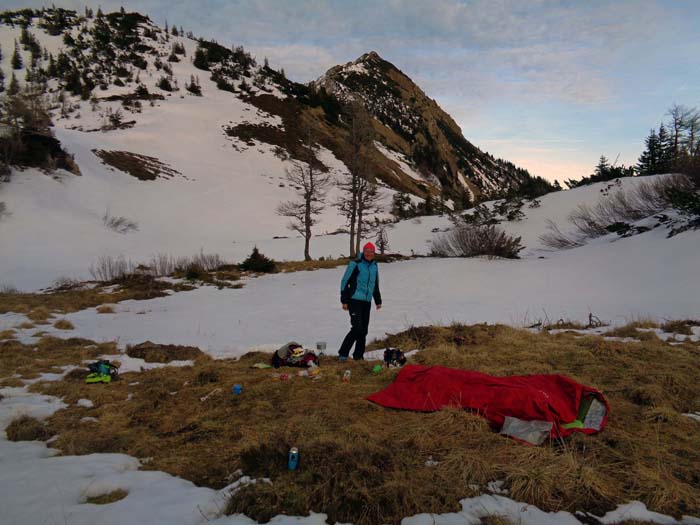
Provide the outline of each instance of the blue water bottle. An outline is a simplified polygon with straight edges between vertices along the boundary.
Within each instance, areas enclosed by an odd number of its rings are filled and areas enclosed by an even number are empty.
[[[236,396],[241,394],[242,392],[242,385],[240,384],[235,384],[233,387],[233,394],[236,395]]]
[[[297,447],[292,447],[289,452],[288,461],[288,470],[293,471],[297,469],[299,461],[299,452]]]

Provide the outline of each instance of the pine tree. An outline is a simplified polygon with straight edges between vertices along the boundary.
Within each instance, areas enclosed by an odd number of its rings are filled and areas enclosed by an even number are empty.
[[[0,69],[0,93],[3,93],[5,90],[5,77],[1,67]]]
[[[12,96],[18,94],[20,90],[19,82],[18,81],[13,71],[11,80],[8,89],[8,95]]]
[[[0,47],[0,60],[1,62],[3,57],[1,45]]]
[[[605,180],[610,171],[610,165],[608,159],[602,154],[599,161],[594,170],[593,176],[597,180]]]
[[[206,54],[202,48],[198,48],[195,53],[194,59],[192,64],[199,69],[208,70],[209,66]]]
[[[656,168],[656,173],[667,173],[671,170],[673,162],[673,147],[672,138],[668,133],[663,123],[659,126],[658,137],[659,148],[658,161]]]
[[[637,170],[640,175],[649,175],[657,173],[659,158],[659,146],[658,137],[655,130],[653,128],[645,140],[645,149],[639,157],[637,165]]]
[[[18,70],[22,68],[23,64],[21,56],[19,52],[17,41],[15,41],[14,51],[11,59],[11,63],[12,67],[14,70]]]

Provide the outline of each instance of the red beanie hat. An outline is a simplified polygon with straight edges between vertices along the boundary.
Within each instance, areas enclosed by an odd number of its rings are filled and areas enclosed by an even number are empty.
[[[370,250],[374,252],[376,251],[375,245],[371,242],[367,242],[363,247],[363,251],[368,250]]]

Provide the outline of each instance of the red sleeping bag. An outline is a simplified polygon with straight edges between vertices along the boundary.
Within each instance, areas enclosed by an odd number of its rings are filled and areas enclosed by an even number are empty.
[[[574,432],[592,434],[602,431],[607,421],[610,406],[598,390],[580,384],[562,375],[536,375],[497,377],[478,372],[437,366],[406,365],[401,370],[393,383],[377,393],[370,395],[367,399],[384,407],[425,412],[437,411],[445,407],[457,407],[471,410],[486,418],[489,422],[503,433],[534,444],[539,444],[547,437],[555,438],[568,436]]]

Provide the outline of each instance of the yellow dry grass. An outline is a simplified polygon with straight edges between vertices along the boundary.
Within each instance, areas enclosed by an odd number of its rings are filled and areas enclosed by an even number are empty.
[[[176,285],[156,280],[148,275],[133,275],[113,283],[118,285],[117,290],[111,290],[101,286],[93,288],[76,288],[64,290],[55,290],[48,293],[37,294],[25,293],[0,293],[0,314],[10,312],[25,314],[34,324],[47,324],[48,320],[56,313],[70,313],[98,306],[107,303],[117,303],[128,299],[140,300],[163,296],[166,289],[185,290],[189,288],[183,285]]]
[[[302,271],[311,271],[319,269],[325,269],[334,268],[347,265],[351,259],[347,258],[338,258],[336,259],[328,258],[322,260],[318,259],[307,261],[287,261],[277,262],[278,271],[283,273]],[[406,259],[409,257],[394,254],[388,255],[383,255],[377,254],[376,257],[377,262],[393,262]]]
[[[98,314],[111,314],[115,313],[114,307],[110,305],[100,305],[102,306],[98,306],[96,310]]]
[[[44,424],[35,418],[23,415],[10,422],[6,429],[7,438],[11,441],[27,441],[44,440],[48,439],[50,435]]]
[[[128,492],[121,489],[117,489],[117,490],[104,494],[97,496],[87,497],[85,503],[92,504],[103,505],[113,503],[122,500],[128,496]]]
[[[69,321],[65,319],[61,319],[57,321],[56,321],[53,326],[58,329],[63,330],[72,330],[75,328],[73,324]]]
[[[475,370],[493,374],[561,373],[604,391],[613,408],[606,430],[593,438],[576,435],[565,442],[530,448],[496,434],[482,418],[457,409],[425,414],[390,410],[369,403],[363,398],[391,383],[397,372],[389,369],[374,375],[370,361],[340,365],[333,358],[321,358],[322,377],[317,381],[295,376],[289,381],[280,381],[272,371],[250,368],[253,363],[270,359],[268,354],[252,353],[237,361],[215,361],[199,355],[193,367],[156,369],[126,376],[114,384],[84,385],[84,372],[74,372],[58,383],[37,383],[31,389],[63,397],[70,406],[49,419],[48,430],[59,437],[52,445],[71,455],[114,451],[153,459],[146,467],[166,471],[205,486],[220,488],[235,479],[238,468],[251,477],[269,477],[273,482],[247,486],[232,497],[227,512],[242,512],[262,521],[280,513],[306,515],[311,510],[329,514],[329,520],[359,524],[398,523],[402,517],[420,512],[449,512],[459,510],[459,499],[483,492],[488,481],[503,480],[512,498],[550,510],[585,510],[599,514],[636,498],[654,510],[674,514],[700,515],[700,427],[681,413],[700,410],[700,349],[694,344],[671,346],[656,339],[629,343],[567,333],[552,335],[490,325],[417,328],[390,337],[383,343],[407,349],[422,348],[412,361]],[[0,377],[36,372],[35,358],[43,371],[107,352],[83,340],[61,341],[46,337],[35,353],[15,341],[0,343],[0,350],[11,362],[0,361]],[[301,448],[300,468],[293,473],[286,469],[287,452],[292,445]],[[89,409],[73,406],[79,398],[91,399],[96,405]],[[245,387],[242,396],[233,396],[230,387],[237,382]],[[346,368],[352,369],[352,381],[345,385],[340,378]],[[98,422],[80,422],[86,414],[97,418]]]
[[[16,337],[15,333],[16,334],[15,330],[11,329],[8,329],[0,331],[0,340],[4,340],[15,339]]]

